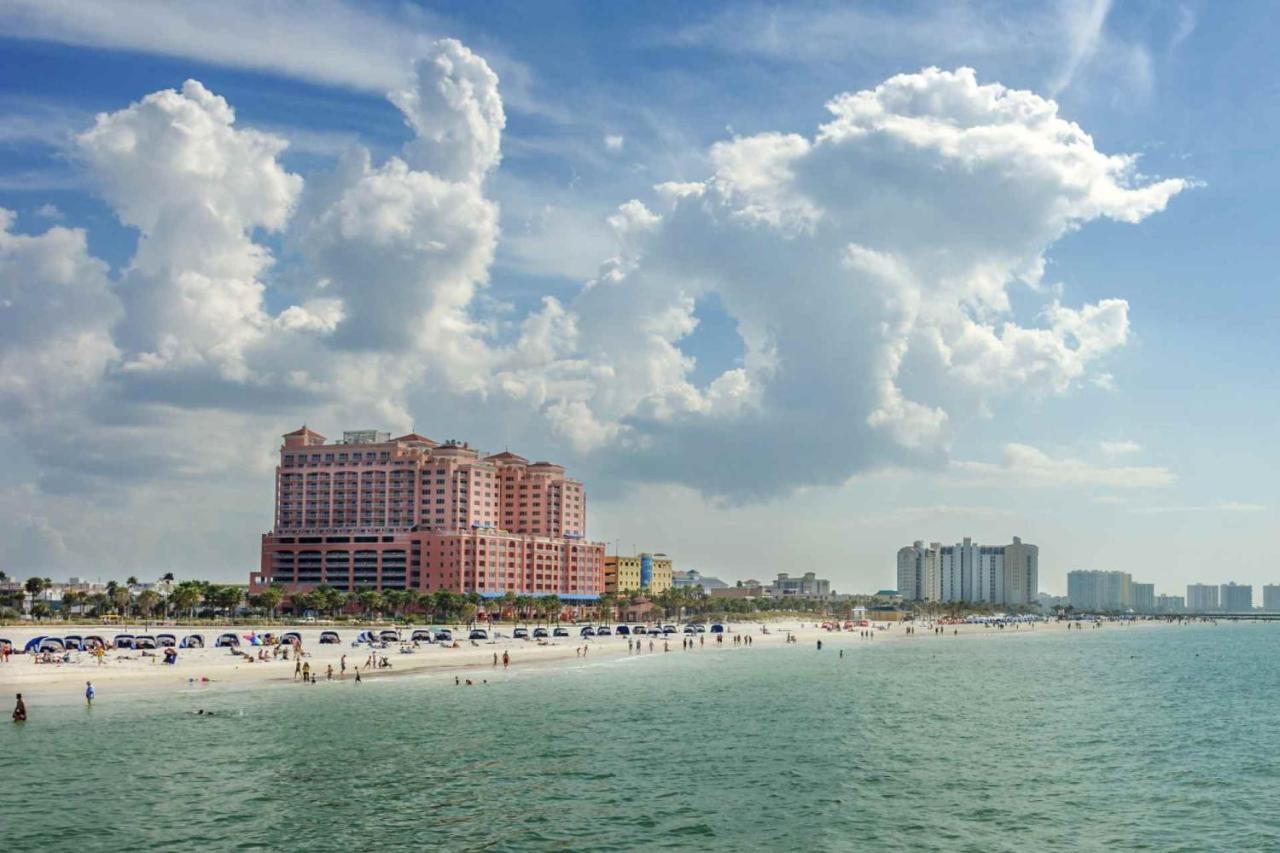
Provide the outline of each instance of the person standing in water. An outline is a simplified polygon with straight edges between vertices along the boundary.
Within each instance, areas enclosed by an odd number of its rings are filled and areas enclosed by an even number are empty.
[[[91,706],[96,693],[95,689],[90,681],[86,681],[85,697],[87,706]]]
[[[508,668],[510,660],[508,652],[504,651],[502,655],[502,661],[504,669]]]
[[[24,701],[21,693],[16,694],[16,705],[12,715],[12,719],[15,723],[27,721],[27,713]]]

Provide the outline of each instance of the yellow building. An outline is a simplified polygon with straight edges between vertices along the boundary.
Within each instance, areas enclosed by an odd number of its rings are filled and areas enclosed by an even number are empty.
[[[652,594],[662,593],[673,586],[673,569],[672,560],[664,554],[659,553],[653,554],[643,553],[635,556],[606,556],[604,566],[604,580],[605,592],[616,594],[643,591]],[[648,583],[643,583],[647,577]]]

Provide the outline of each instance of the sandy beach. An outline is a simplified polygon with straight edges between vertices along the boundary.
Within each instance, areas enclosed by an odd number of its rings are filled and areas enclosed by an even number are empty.
[[[148,633],[201,634],[209,644],[220,634],[234,631],[243,640],[238,654],[227,648],[179,649],[177,664],[165,665],[161,651],[108,650],[100,663],[89,652],[72,652],[68,663],[37,663],[33,655],[20,653],[27,640],[34,637],[96,634],[109,640],[118,633],[143,633],[142,626],[60,626],[50,627],[21,626],[0,629],[0,637],[13,641],[15,652],[7,663],[0,663],[0,687],[5,693],[22,692],[34,698],[82,694],[85,680],[91,680],[102,692],[186,690],[194,686],[248,686],[295,682],[296,658],[257,660],[258,649],[242,638],[261,627],[229,626],[171,626],[150,628]],[[318,680],[325,680],[330,665],[337,680],[345,655],[347,680],[352,680],[358,667],[363,680],[433,672],[456,674],[464,679],[503,668],[502,657],[506,652],[513,668],[604,657],[618,657],[630,655],[627,636],[578,638],[579,626],[567,626],[574,636],[543,641],[511,639],[512,625],[498,624],[499,640],[469,641],[465,626],[453,627],[457,647],[423,643],[406,654],[396,642],[374,651],[367,644],[352,645],[363,628],[330,626],[276,627],[271,632],[296,631],[302,638],[303,659]],[[799,646],[814,647],[819,640],[834,648],[886,642],[936,642],[980,636],[1030,636],[1037,632],[1066,630],[1067,623],[1048,622],[1000,629],[979,624],[946,625],[941,636],[922,623],[912,635],[900,624],[878,623],[873,626],[874,639],[863,638],[861,629],[830,632],[812,620],[785,620],[727,623],[723,643],[712,633],[694,635],[694,653],[713,654],[747,651],[758,646],[784,644],[789,634]],[[664,654],[663,638],[645,636],[638,654]],[[685,634],[676,633],[664,641],[672,652],[681,652]],[[321,631],[337,630],[340,644],[319,644]],[[389,661],[389,668],[369,667],[371,652]],[[750,636],[750,645],[734,638]],[[1126,630],[1117,625],[1100,630]]]

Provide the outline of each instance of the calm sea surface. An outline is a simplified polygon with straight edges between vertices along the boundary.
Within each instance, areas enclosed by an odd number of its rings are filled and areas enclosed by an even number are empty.
[[[239,691],[198,689],[185,694],[114,696],[102,689],[94,708],[36,697],[26,726],[0,726],[0,850],[546,850],[655,849],[722,850],[1279,850],[1280,839],[1280,625],[1248,624],[1157,629],[1131,628],[993,638],[920,637],[895,643],[832,639],[821,653],[808,645],[673,653],[571,667],[483,674],[489,684],[455,688],[451,675]],[[215,710],[212,719],[192,715],[197,707]]]

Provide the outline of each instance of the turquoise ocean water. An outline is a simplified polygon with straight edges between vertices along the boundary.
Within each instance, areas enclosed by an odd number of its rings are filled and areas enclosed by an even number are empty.
[[[0,849],[9,850],[693,850],[1279,850],[1280,837],[1280,625],[1248,624],[1155,629],[1135,628],[988,638],[919,637],[891,644],[832,638],[821,653],[808,646],[702,650],[553,668],[478,674],[489,684],[455,688],[451,674],[244,691],[196,689],[189,693],[116,696],[103,689],[91,711],[74,700],[33,699],[31,722],[0,729]],[[192,715],[197,707],[216,711],[212,719]]]

